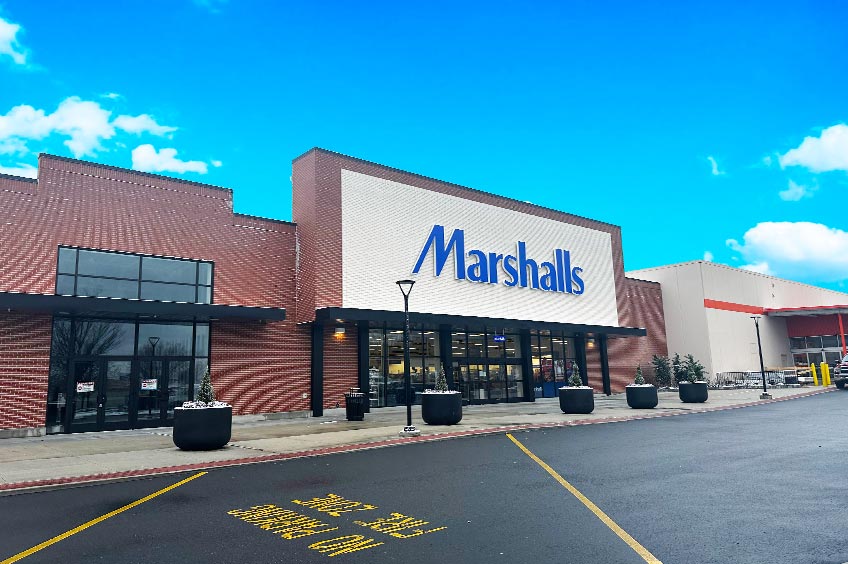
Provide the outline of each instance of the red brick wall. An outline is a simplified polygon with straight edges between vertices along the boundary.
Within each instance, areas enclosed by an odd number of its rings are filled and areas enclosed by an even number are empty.
[[[668,352],[661,288],[659,283],[627,278],[625,282],[626,292],[626,306],[620,314],[622,326],[647,328],[647,337],[612,338],[608,339],[608,349],[610,369],[611,388],[614,393],[624,391],[624,386],[633,382],[637,365],[641,364],[643,370],[650,371],[652,355],[667,356]]]
[[[0,429],[13,429],[45,426],[45,422],[52,318],[48,315],[28,315],[2,312],[0,316]]]
[[[39,160],[38,184],[0,176],[0,291],[54,293],[57,248],[60,244],[215,261],[214,303],[282,307],[293,313],[296,301],[296,230],[293,224],[232,213],[232,191],[227,189],[42,154]],[[301,395],[309,390],[309,340],[292,320],[263,326],[212,322],[212,382],[221,389],[221,396],[235,404],[237,413],[307,409],[308,403]],[[45,394],[21,396],[16,402],[0,402],[0,422],[13,420],[24,426],[43,426]],[[32,366],[38,377],[46,380],[49,354],[46,346],[33,352]],[[13,341],[0,349],[0,367],[23,354],[23,345]],[[5,416],[11,405],[29,415],[25,418]],[[246,336],[243,343],[234,338],[239,334]]]
[[[337,402],[344,407],[344,394],[348,392],[350,387],[358,387],[358,362],[357,339],[357,326],[353,324],[335,325],[324,326],[324,408],[330,408],[335,407]],[[335,337],[335,327],[345,327],[344,337]]]

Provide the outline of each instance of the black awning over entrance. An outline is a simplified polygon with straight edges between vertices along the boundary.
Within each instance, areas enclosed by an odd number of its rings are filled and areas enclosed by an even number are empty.
[[[11,292],[0,292],[0,311],[22,311],[58,314],[111,315],[132,316],[150,316],[159,318],[190,319],[198,321],[206,321],[218,319],[280,321],[285,320],[285,308],[279,308],[213,304],[201,304],[130,299],[70,296],[47,294],[35,294]]]
[[[490,318],[410,312],[410,323],[421,324],[437,327],[442,324],[461,325],[472,327],[505,327],[516,329],[551,330],[576,333],[629,337],[646,336],[646,328],[617,327],[533,321],[499,318]],[[316,323],[331,323],[337,320],[386,322],[401,327],[406,319],[403,311],[372,310],[348,308],[321,308],[316,311]]]

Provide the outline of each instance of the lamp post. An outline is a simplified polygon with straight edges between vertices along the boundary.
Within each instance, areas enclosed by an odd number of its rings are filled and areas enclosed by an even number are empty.
[[[762,382],[763,388],[763,392],[760,397],[760,399],[772,399],[772,396],[767,392],[765,374],[763,356],[758,321],[760,316],[751,316],[755,323],[757,338],[759,357],[761,369]]]
[[[420,432],[412,423],[412,406],[410,398],[411,394],[410,360],[409,343],[409,319],[408,298],[415,281],[407,279],[405,280],[400,280],[396,282],[402,292],[404,299],[404,307],[405,319],[403,345],[404,347],[404,377],[405,395],[407,411],[407,423],[400,435],[405,437],[414,436],[419,436]]]

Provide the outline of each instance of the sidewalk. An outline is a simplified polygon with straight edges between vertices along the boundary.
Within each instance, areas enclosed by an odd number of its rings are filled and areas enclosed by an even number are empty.
[[[835,388],[770,389],[775,400],[761,402],[758,389],[710,390],[709,401],[704,404],[685,404],[679,401],[676,392],[660,392],[659,406],[652,410],[632,410],[627,406],[624,394],[609,396],[595,395],[595,411],[588,415],[565,415],[560,411],[557,399],[539,399],[533,403],[500,404],[464,407],[462,423],[454,426],[428,426],[420,420],[420,407],[413,407],[413,421],[423,433],[420,438],[402,439],[397,437],[406,420],[405,407],[373,409],[362,422],[346,422],[344,409],[328,409],[323,417],[275,420],[246,417],[234,422],[231,443],[223,449],[207,452],[184,452],[173,446],[170,428],[145,429],[0,440],[0,491],[111,479],[308,456],[421,441],[530,428],[602,423],[736,408],[828,392]]]

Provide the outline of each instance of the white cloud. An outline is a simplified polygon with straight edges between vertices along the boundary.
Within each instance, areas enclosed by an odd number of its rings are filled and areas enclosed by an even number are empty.
[[[741,268],[761,272],[765,272],[786,278],[816,282],[834,282],[848,278],[848,232],[817,223],[807,222],[762,222],[745,232],[741,245],[736,239],[728,239],[727,245],[742,256],[749,263]]]
[[[31,165],[22,163],[18,163],[18,166],[14,167],[7,167],[0,165],[0,174],[31,178],[37,178],[37,168]]]
[[[791,166],[802,166],[816,173],[840,170],[848,172],[848,125],[838,124],[827,128],[822,131],[820,137],[806,137],[800,145],[784,154],[779,156],[779,162],[782,167]]]
[[[707,262],[712,262],[714,258],[714,254],[709,251],[705,251],[703,256],[703,260]]]
[[[146,144],[136,147],[132,152],[132,165],[133,169],[145,172],[175,172],[179,173],[190,172],[196,172],[205,175],[208,171],[208,167],[206,163],[201,161],[183,161],[176,158],[177,150],[172,148],[164,148],[158,151],[151,144]]]
[[[218,168],[222,166],[222,161],[218,160],[211,160],[210,163],[212,166]]]
[[[138,116],[134,116],[123,115],[119,116],[113,121],[113,125],[129,133],[139,134],[147,132],[157,136],[164,136],[177,130],[177,127],[172,127],[160,125],[151,117],[145,113]]]
[[[136,116],[121,115],[110,121],[112,113],[93,101],[86,101],[74,96],[63,100],[53,113],[48,114],[43,110],[27,105],[14,106],[6,115],[0,115],[0,142],[19,148],[28,140],[41,140],[53,134],[68,137],[64,143],[71,151],[75,157],[90,156],[103,149],[101,142],[113,138],[116,133],[116,127],[125,131],[138,134],[145,132],[161,136],[177,129],[160,125],[147,114]]]
[[[811,197],[816,187],[809,187],[802,185],[800,185],[791,180],[789,180],[787,189],[779,192],[778,194],[781,199],[785,201],[798,201],[805,197]]]
[[[114,100],[119,99],[124,97],[120,94],[112,92],[107,93],[103,94],[100,97],[109,99]]]
[[[18,32],[22,29],[20,25],[12,23],[0,17],[0,56],[6,55],[10,57],[15,64],[20,65],[26,65],[27,62],[28,50],[23,47],[18,40],[17,36]]]
[[[770,167],[772,165],[773,161],[772,157],[769,155],[767,155],[763,157],[762,162],[766,167]]]
[[[0,155],[7,154],[25,155],[29,152],[25,144],[22,140],[15,138],[8,139],[4,139],[0,140]]]
[[[712,156],[707,156],[707,159],[711,165],[711,174],[714,176],[719,176],[725,174],[724,171],[720,170],[716,159]]]

